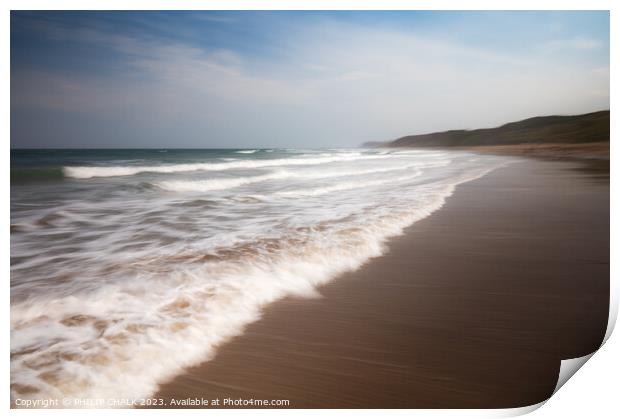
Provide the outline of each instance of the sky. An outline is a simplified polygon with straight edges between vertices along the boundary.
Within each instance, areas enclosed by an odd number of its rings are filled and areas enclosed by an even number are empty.
[[[152,148],[354,147],[368,141],[386,141],[406,135],[446,130],[491,127],[534,116],[578,114],[609,108],[609,13],[605,11],[501,11],[489,12],[467,11],[330,11],[282,12],[272,11],[26,12],[12,11],[11,16],[11,147]]]

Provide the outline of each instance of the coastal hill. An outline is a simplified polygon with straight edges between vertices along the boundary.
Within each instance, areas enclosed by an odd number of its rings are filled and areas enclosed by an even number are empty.
[[[531,145],[546,144],[550,145],[565,144],[575,144],[609,142],[610,134],[610,110],[606,110],[586,114],[570,116],[553,116],[535,117],[516,122],[508,123],[499,127],[473,130],[455,130],[417,135],[411,135],[380,144],[385,147],[462,147],[485,146]],[[376,142],[367,146],[376,146]]]

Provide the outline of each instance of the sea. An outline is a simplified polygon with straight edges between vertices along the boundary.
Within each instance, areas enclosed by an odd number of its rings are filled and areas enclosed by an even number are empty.
[[[29,400],[67,397],[88,399],[151,397],[160,384],[182,373],[185,368],[213,359],[220,345],[243,332],[245,326],[259,319],[267,305],[284,297],[321,298],[320,286],[386,252],[389,238],[402,234],[404,229],[441,208],[459,184],[474,180],[505,164],[503,159],[460,151],[408,149],[128,149],[80,150],[59,149],[51,150],[11,150],[11,278],[11,400]]]

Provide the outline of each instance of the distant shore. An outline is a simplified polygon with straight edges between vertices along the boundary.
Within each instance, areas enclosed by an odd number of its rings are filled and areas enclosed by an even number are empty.
[[[156,397],[165,399],[194,397],[223,398],[288,399],[292,408],[502,408],[527,406],[549,398],[555,386],[561,359],[583,356],[598,348],[606,331],[609,297],[609,190],[608,163],[510,158],[518,161],[477,180],[459,186],[443,208],[407,229],[406,234],[390,241],[388,253],[320,288],[322,298],[310,299],[287,298],[265,308],[262,319],[248,326],[244,334],[221,346],[215,358],[162,385]],[[530,149],[502,150],[534,155]]]
[[[579,115],[565,116],[542,116],[509,123],[493,128],[483,128],[471,130],[453,130],[405,136],[392,141],[380,142],[369,142],[362,145],[367,147],[410,148],[438,148],[468,150],[484,153],[541,157],[561,159],[609,159],[610,151],[610,111],[606,110]]]

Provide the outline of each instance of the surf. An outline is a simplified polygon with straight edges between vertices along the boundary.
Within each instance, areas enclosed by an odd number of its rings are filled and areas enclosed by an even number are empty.
[[[32,399],[68,397],[85,398],[150,397],[160,385],[194,364],[210,361],[222,344],[241,334],[249,323],[259,320],[265,307],[286,296],[318,298],[320,286],[386,252],[386,240],[402,233],[403,229],[439,209],[458,184],[481,176],[495,167],[491,157],[474,158],[465,153],[419,153],[395,155],[369,152],[325,151],[273,152],[275,159],[235,158],[235,151],[206,151],[204,161],[181,163],[174,150],[153,157],[143,152],[115,152],[115,157],[136,163],[119,166],[117,160],[102,160],[94,154],[71,155],[76,161],[81,158],[91,166],[60,166],[85,169],[74,178],[53,184],[12,185],[11,220],[11,398]],[[142,173],[141,177],[114,176],[120,172]],[[95,181],[80,181],[94,174],[100,177]],[[164,170],[144,173],[143,168]]]
[[[180,164],[171,165],[149,166],[63,166],[63,172],[66,177],[80,179],[86,179],[98,177],[109,177],[130,176],[142,173],[169,173],[199,171],[217,171],[233,169],[248,169],[279,166],[277,167],[308,165],[316,165],[334,162],[341,162],[359,160],[380,159],[389,157],[390,156],[374,155],[361,156],[359,155],[333,155],[331,156],[317,157],[266,159],[242,160],[236,160],[224,162]]]

